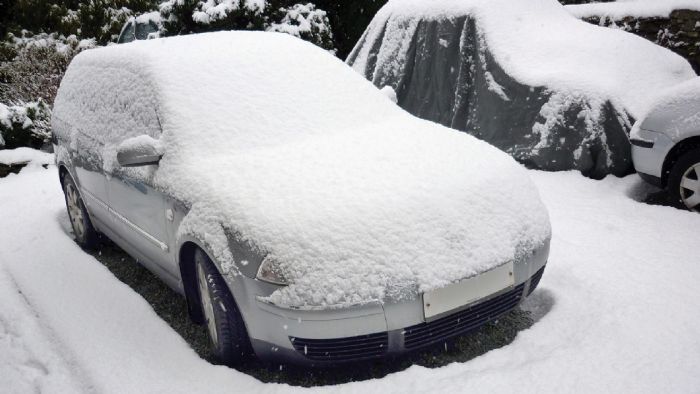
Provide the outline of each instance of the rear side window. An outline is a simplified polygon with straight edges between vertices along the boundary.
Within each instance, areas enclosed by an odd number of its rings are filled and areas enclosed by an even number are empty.
[[[156,95],[153,85],[144,73],[121,67],[91,65],[81,67],[77,70],[70,69],[64,78],[55,105],[55,113],[70,129],[71,138],[76,138],[76,133],[94,140],[93,146],[102,152],[93,152],[102,156],[105,168],[114,167],[116,146],[126,139],[144,134],[156,138],[160,138],[161,130],[158,116]]]
[[[130,42],[135,40],[135,31],[134,24],[135,24],[133,20],[132,20],[127,23],[127,24],[123,29],[118,39],[117,43],[122,44],[120,43],[125,43]]]

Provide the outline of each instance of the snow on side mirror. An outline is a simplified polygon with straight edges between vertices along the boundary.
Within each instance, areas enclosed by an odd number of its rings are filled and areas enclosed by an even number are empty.
[[[157,165],[163,155],[161,142],[147,135],[142,135],[124,140],[117,148],[117,160],[119,164],[124,167],[132,167],[150,165]]]

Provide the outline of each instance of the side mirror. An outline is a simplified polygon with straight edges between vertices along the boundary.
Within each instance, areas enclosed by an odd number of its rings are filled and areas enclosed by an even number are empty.
[[[163,155],[162,148],[160,141],[156,140],[149,136],[145,135],[130,138],[122,142],[117,149],[117,162],[123,167],[131,167],[151,165],[157,165]]]

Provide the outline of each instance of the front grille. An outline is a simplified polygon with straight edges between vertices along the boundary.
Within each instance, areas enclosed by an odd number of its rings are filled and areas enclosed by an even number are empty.
[[[388,343],[388,332],[372,334],[351,337],[327,339],[309,339],[289,337],[295,349],[307,358],[316,361],[354,361],[384,356],[387,351]]]
[[[406,349],[414,349],[442,341],[472,331],[512,310],[520,302],[524,288],[524,283],[500,295],[469,307],[463,310],[431,322],[427,322],[409,327],[404,330],[404,344]]]
[[[543,274],[545,267],[544,265],[540,270],[538,270],[532,277],[531,276],[529,289],[527,295],[528,296],[535,290],[539,283],[543,275]]]

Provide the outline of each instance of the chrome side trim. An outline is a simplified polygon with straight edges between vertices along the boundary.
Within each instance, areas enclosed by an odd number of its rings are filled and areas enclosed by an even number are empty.
[[[118,219],[138,233],[152,243],[157,246],[165,252],[167,252],[169,248],[166,244],[154,237],[150,234],[135,224],[128,220],[128,219],[112,209],[113,208],[109,208],[109,212],[113,215]]]
[[[85,189],[84,188],[80,188],[80,190],[81,194],[86,196],[96,203],[104,209],[108,211],[109,211],[109,206],[97,197]],[[88,205],[90,205],[89,203],[88,201]]]
[[[135,231],[140,235],[159,248],[165,252],[168,252],[169,248],[167,244],[159,240],[129,220],[125,217],[114,210],[110,207],[104,202],[85,189],[81,188],[81,192],[109,212],[109,213]]]

